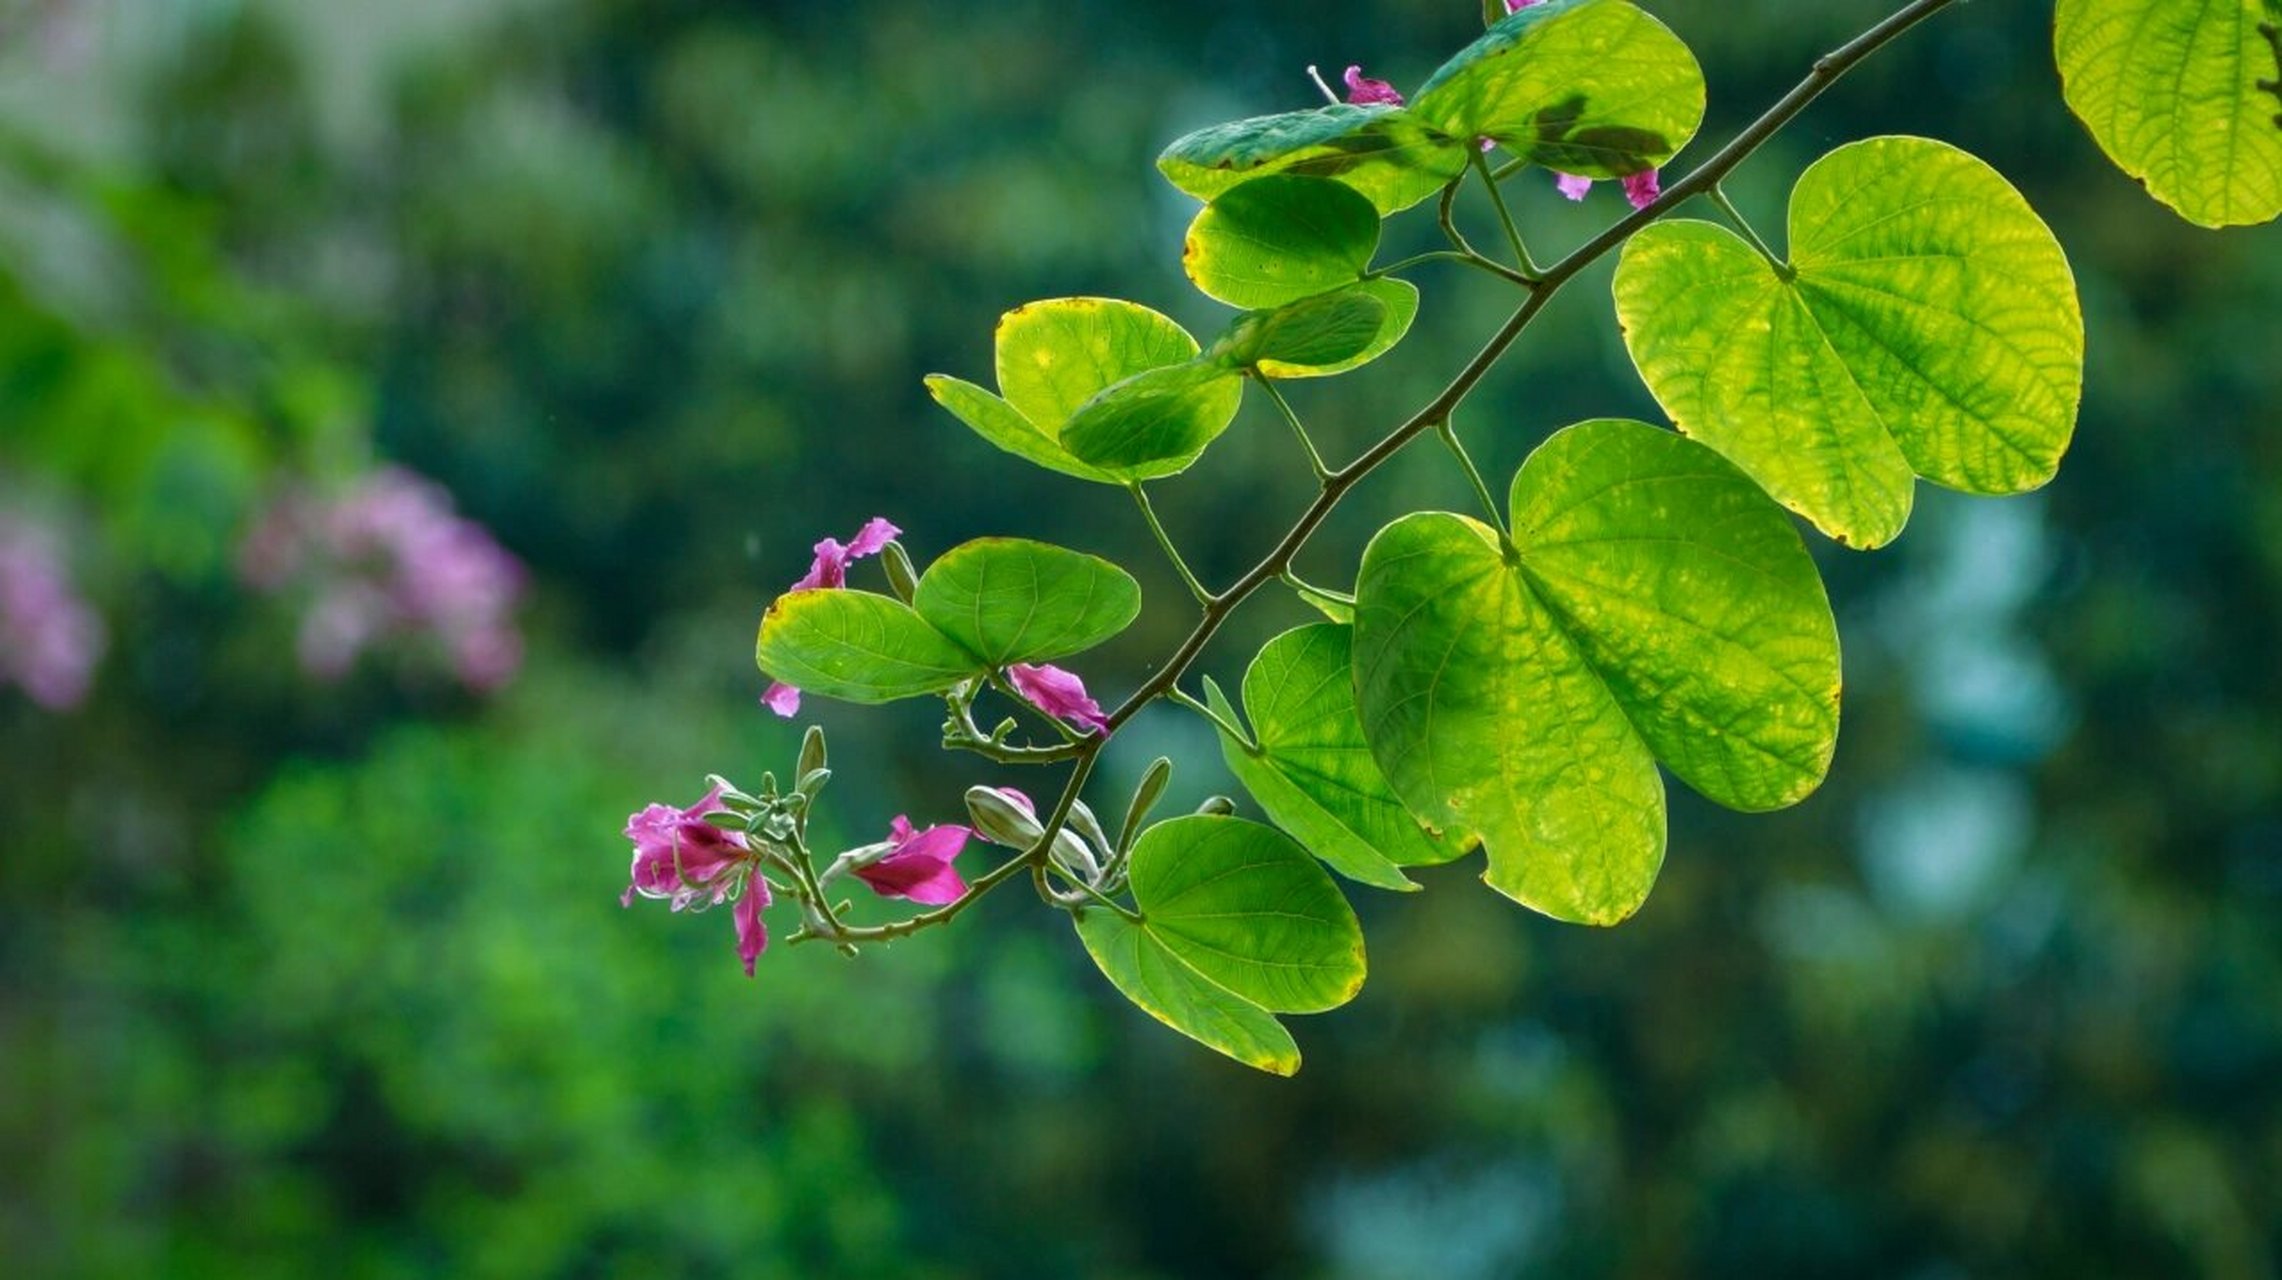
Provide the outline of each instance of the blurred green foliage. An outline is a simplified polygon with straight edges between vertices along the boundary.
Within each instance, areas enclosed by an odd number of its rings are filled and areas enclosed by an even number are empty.
[[[2272,370],[2282,291],[2276,226],[2212,236],[2181,225],[2103,163],[2059,104],[2040,3],[1964,5],[1851,79],[1731,186],[1770,225],[1798,169],[1832,144],[1883,129],[1948,138],[2020,184],[2069,248],[2085,295],[2092,361],[2078,442],[2047,494],[1998,504],[1927,494],[1907,536],[1871,558],[1817,548],[1845,629],[1847,721],[1831,783],[1798,811],[1747,821],[1676,796],[1671,861],[1648,909],[1611,933],[1559,927],[1494,899],[1466,863],[1418,872],[1425,893],[1362,899],[1374,966],[1356,1005],[1295,1026],[1309,1068],[1283,1083],[1209,1057],[1121,1006],[1052,914],[996,899],[959,926],[850,963],[814,949],[772,951],[745,981],[724,918],[619,911],[627,811],[791,762],[791,733],[754,708],[749,629],[819,537],[887,513],[929,554],[981,533],[1023,533],[1113,556],[1161,603],[1181,595],[1139,526],[1066,479],[1005,463],[926,399],[922,373],[984,374],[998,311],[1059,293],[1122,294],[1212,330],[1176,261],[1191,206],[1148,170],[1164,141],[1212,120],[1306,104],[1308,62],[1413,81],[1479,28],[1471,0],[945,6],[509,0],[480,5],[6,0],[0,10],[0,473],[6,500],[80,514],[79,565],[114,634],[92,701],[64,717],[0,696],[0,1257],[28,1276],[466,1275],[1423,1276],[2274,1274],[2282,1243],[2282,409]],[[281,475],[343,475],[380,456],[440,478],[534,570],[533,666],[496,702],[377,672],[318,687],[292,671],[289,620],[232,581],[233,540]],[[1493,474],[1569,420],[1651,413],[1596,287],[1578,287],[1460,420]],[[1882,4],[1676,1],[1655,6],[1703,58],[1719,138]],[[1306,496],[1276,424],[1247,410],[1205,474],[1168,487],[1159,505],[1210,580],[1239,572]],[[1292,391],[1335,454],[1348,453],[1447,377],[1503,305],[1491,286],[1435,275],[1409,342],[1347,386]],[[974,771],[943,768],[925,712],[831,708],[835,821],[865,840],[896,812],[947,820]],[[1303,571],[1338,585],[1387,511],[1464,501],[1463,479],[1421,450],[1327,526]],[[1100,786],[1109,797],[1161,748],[1187,761],[1175,802],[1221,786],[1203,728],[1170,712],[1137,720]],[[1087,664],[1110,694],[1173,642],[1180,611],[1158,608]],[[1532,190],[1521,212],[1555,250],[1615,214]],[[1239,616],[1226,655],[1309,616],[1288,599]]]

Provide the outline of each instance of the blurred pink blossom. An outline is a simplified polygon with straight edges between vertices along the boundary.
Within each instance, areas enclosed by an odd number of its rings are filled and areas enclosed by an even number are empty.
[[[402,638],[424,637],[437,644],[460,683],[481,693],[497,689],[513,677],[523,660],[523,641],[510,616],[525,587],[525,570],[481,525],[455,514],[450,496],[439,486],[400,468],[384,467],[367,474],[338,497],[318,498],[303,492],[284,493],[263,515],[239,547],[239,575],[251,586],[273,594],[299,584],[309,592],[297,643],[303,669],[322,679],[337,679],[349,672],[368,649]]]
[[[15,682],[34,703],[55,712],[75,707],[85,698],[106,643],[104,623],[74,588],[63,553],[63,540],[55,528],[23,516],[0,513],[0,684]]]

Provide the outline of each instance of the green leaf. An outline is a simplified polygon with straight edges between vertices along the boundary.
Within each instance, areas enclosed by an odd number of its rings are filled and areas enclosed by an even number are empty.
[[[1158,168],[1178,189],[1207,202],[1239,183],[1268,174],[1284,172],[1333,179],[1363,194],[1381,214],[1391,214],[1426,199],[1466,169],[1470,143],[1431,127],[1406,110],[1393,106],[1337,104],[1320,108],[1230,122],[1200,130],[1176,140],[1158,159]]]
[[[1545,168],[1591,177],[1619,177],[1653,168],[1673,156],[1693,135],[1704,114],[1705,88],[1699,65],[1686,45],[1655,19],[1624,0],[1549,0],[1505,17],[1439,69],[1419,91],[1410,109],[1443,133],[1464,138],[1488,137]]]
[[[1317,623],[1290,631],[1270,641],[1251,665],[1244,682],[1244,701],[1257,741],[1249,745],[1223,732],[1222,752],[1231,770],[1274,821],[1341,874],[1376,887],[1400,890],[1416,889],[1400,867],[1448,862],[1462,853],[1461,846],[1429,836],[1394,794],[1365,740],[1354,694],[1350,627]],[[1233,708],[1214,707],[1233,720]]]
[[[919,616],[944,635],[994,666],[1045,661],[1083,651],[1121,632],[1138,615],[1140,588],[1127,573],[1104,559],[1043,543],[1012,538],[985,538],[961,544],[935,561],[920,579],[912,605]]]
[[[2282,213],[2282,90],[2273,85],[2282,79],[2282,44],[2259,26],[2282,23],[2282,4],[2275,0],[2060,0],[2055,19],[2055,50],[2066,100],[2111,160],[2192,223],[2213,227],[2264,223]]]
[[[876,703],[943,691],[963,680],[986,673],[989,664],[937,631],[910,607],[884,595],[845,589],[811,589],[779,596],[763,616],[756,646],[756,662],[767,676],[808,692],[860,703]]]
[[[1162,457],[1136,466],[1104,468],[1075,457],[1063,441],[1071,415],[1105,389],[1149,371],[1189,364],[1199,354],[1196,341],[1169,318],[1136,303],[1079,296],[1027,304],[1002,316],[996,335],[997,375],[1003,399],[967,381],[931,374],[926,385],[937,400],[990,443],[1037,464],[1085,480],[1117,484],[1175,474],[1194,461],[1194,455]],[[1234,416],[1242,388],[1232,383],[1206,398],[1205,413],[1224,413],[1220,427]]]
[[[1456,514],[1420,513],[1387,526],[1367,549],[1358,586],[1354,652],[1358,704],[1368,740],[1396,795],[1434,827],[1477,834],[1489,854],[1488,883],[1518,901],[1562,920],[1608,925],[1629,916],[1646,897],[1664,857],[1664,795],[1657,759],[1716,802],[1752,810],[1796,802],[1821,780],[1835,743],[1839,674],[1836,630],[1818,577],[1792,525],[1750,480],[1707,448],[1640,423],[1596,420],[1557,433],[1530,457],[1513,483],[1514,544],[1509,557],[1494,530]]]
[[[1199,358],[1179,364],[1147,371],[1111,386],[1089,399],[1072,414],[1062,432],[1063,445],[1078,459],[1117,474],[1147,477],[1167,475],[1186,468],[1232,421],[1241,402],[1242,380],[1228,365],[1214,358]]]
[[[1255,367],[1262,376],[1280,379],[1323,377],[1345,372],[1376,359],[1390,350],[1406,336],[1418,312],[1419,294],[1415,287],[1400,279],[1384,278],[1364,282],[1353,287],[1357,293],[1376,299],[1384,308],[1377,332],[1361,350],[1346,358],[1326,363],[1296,363],[1274,358],[1261,358]]]
[[[998,396],[974,384],[947,375],[931,373],[924,381],[933,398],[991,444],[1037,465],[1082,479],[1106,483],[1122,483],[1116,476],[1075,460],[1060,444],[1056,434],[1040,429]]]
[[[1227,332],[1215,342],[1208,357],[1231,369],[1270,363],[1318,370],[1363,358],[1386,327],[1390,308],[1378,295],[1358,285],[1332,293],[1317,295],[1271,310],[1249,312],[1234,321]]]
[[[1812,165],[1797,183],[1790,207],[1791,274],[1786,278],[1736,235],[1706,222],[1663,222],[1644,229],[1626,245],[1613,286],[1627,345],[1649,388],[1682,430],[1727,455],[1780,501],[1844,544],[1867,548],[1890,542],[1907,523],[1916,475],[1970,493],[2005,494],[2036,488],[2052,476],[2073,432],[2083,370],[2083,328],[2073,278],[2059,245],[2019,194],[1986,164],[1944,143],[1888,136],[1840,147]]]
[[[1218,195],[1193,220],[1185,240],[1183,265],[1190,279],[1209,297],[1242,308],[1274,307],[1357,282],[1375,254],[1380,238],[1380,217],[1371,202],[1351,188],[1330,179],[1282,173],[1246,181]]]
[[[1274,828],[1234,817],[1192,814],[1160,823],[1143,832],[1130,854],[1129,873],[1132,893],[1148,932],[1197,974],[1248,1002],[1277,1013],[1318,1013],[1346,1003],[1359,991],[1366,971],[1360,924],[1334,881],[1304,848]]]
[[[1299,1050],[1286,1029],[1269,1013],[1203,978],[1174,955],[1147,929],[1108,909],[1089,909],[1076,921],[1080,939],[1099,969],[1128,1000],[1167,1026],[1246,1065],[1281,1076],[1293,1075],[1301,1065]]]

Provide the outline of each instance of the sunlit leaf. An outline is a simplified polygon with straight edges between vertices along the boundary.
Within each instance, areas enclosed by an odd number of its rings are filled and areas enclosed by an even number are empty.
[[[1746,477],[1706,448],[1643,424],[1602,420],[1561,431],[1533,454],[1513,483],[1514,543],[1510,557],[1494,530],[1463,516],[1421,512],[1384,528],[1367,549],[1358,586],[1354,643],[1358,704],[1371,749],[1398,797],[1433,826],[1477,835],[1488,852],[1490,885],[1525,904],[1563,920],[1609,925],[1632,913],[1646,897],[1664,857],[1664,795],[1657,759],[1715,801],[1753,810],[1794,802],[1825,773],[1835,739],[1839,678],[1835,626],[1812,563],[1787,519]]]
[[[1136,617],[1140,606],[1140,588],[1127,573],[1104,559],[1044,543],[1012,538],[985,538],[962,544],[935,560],[920,579],[912,602],[914,610],[937,630],[996,667],[1049,660],[1088,649],[1119,633]]]
[[[1625,0],[1549,0],[1506,16],[1437,71],[1417,94],[1410,110],[1447,135],[1491,139],[1549,169],[1592,177],[1619,177],[1659,166],[1693,137],[1704,113],[1706,86],[1691,50],[1661,23]]]
[[[2073,432],[2083,370],[2083,326],[2072,275],[2058,243],[2019,194],[1986,164],[1944,143],[1891,136],[1840,147],[1812,165],[1798,182],[1790,207],[1790,275],[1781,274],[1734,233],[1702,221],[1663,222],[1644,229],[1626,246],[1614,285],[1628,347],[1649,388],[1682,430],[1726,454],[1779,500],[1843,543],[1867,549],[1891,541],[1907,522],[1916,476],[1971,493],[2002,494],[2032,489],[2051,478]]]
[[[1378,887],[1401,890],[1416,888],[1400,867],[1449,861],[1461,853],[1459,845],[1430,837],[1395,796],[1365,740],[1355,701],[1349,627],[1318,623],[1288,632],[1267,643],[1246,674],[1243,693],[1255,740],[1250,745],[1222,732],[1222,752],[1231,770],[1273,820],[1341,874]],[[1233,719],[1233,709],[1222,704],[1214,709]],[[1219,693],[1208,685],[1208,700]]]
[[[1389,351],[1406,336],[1417,314],[1420,296],[1416,287],[1401,279],[1383,278],[1352,286],[1357,293],[1376,299],[1383,307],[1377,332],[1361,350],[1340,360],[1317,364],[1299,363],[1265,357],[1258,360],[1255,368],[1262,376],[1279,379],[1324,377],[1342,373],[1368,363]]]
[[[1312,296],[1271,310],[1255,311],[1238,318],[1211,349],[1210,356],[1234,368],[1272,363],[1319,371],[1362,361],[1387,328],[1389,308],[1379,295],[1358,284],[1337,292]]]
[[[1197,359],[1144,372],[1107,388],[1078,407],[1063,430],[1063,443],[1075,458],[1108,471],[1137,477],[1165,475],[1185,468],[1231,423],[1240,404],[1243,380],[1226,363],[1213,359]]]
[[[990,664],[946,637],[902,602],[869,592],[841,589],[794,591],[778,598],[764,614],[755,649],[760,669],[771,678],[813,693],[859,703],[875,703],[943,691],[960,681],[983,673]]]
[[[1184,241],[1183,267],[1193,282],[1208,296],[1240,308],[1270,308],[1357,282],[1379,246],[1380,217],[1368,199],[1334,180],[1283,173],[1247,181],[1220,194],[1195,217]]]
[[[1277,1013],[1317,1013],[1347,1003],[1361,987],[1365,972],[1362,934],[1356,916],[1333,880],[1306,850],[1275,828],[1233,817],[1193,815],[1161,822],[1143,832],[1131,854],[1129,883],[1148,931],[1198,974],[1249,1002]]]
[[[1177,473],[1194,460],[1194,454],[1162,456],[1133,466],[1097,466],[1074,455],[1063,441],[1070,417],[1106,388],[1150,371],[1189,364],[1199,352],[1195,340],[1169,318],[1138,304],[1111,299],[1079,297],[1043,301],[1020,306],[1002,317],[996,336],[997,375],[1003,399],[976,385],[943,375],[930,375],[926,385],[937,400],[992,444],[1040,465],[1081,479],[1118,484]],[[1223,414],[1206,439],[1233,418],[1242,389],[1233,380],[1203,399],[1198,409],[1204,418]]]
[[[1207,202],[1242,181],[1283,172],[1334,179],[1364,195],[1383,215],[1404,209],[1432,195],[1468,166],[1468,144],[1428,125],[1400,107],[1340,104],[1214,125],[1177,139],[1158,159],[1159,170],[1180,190]]]
[[[2060,0],[2055,19],[2055,51],[2067,102],[2111,159],[2189,221],[2212,227],[2264,223],[2282,213],[2282,90],[2277,41],[2260,24],[2282,24],[2282,0]]]
[[[1300,1052],[1288,1032],[1270,1013],[1203,978],[1178,958],[1147,929],[1104,907],[1087,911],[1076,924],[1081,941],[1099,969],[1128,1000],[1169,1027],[1237,1061],[1275,1075],[1290,1076],[1300,1068]]]

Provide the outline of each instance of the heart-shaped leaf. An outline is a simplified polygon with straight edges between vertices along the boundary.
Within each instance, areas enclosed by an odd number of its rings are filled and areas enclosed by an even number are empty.
[[[1215,197],[1194,219],[1185,238],[1183,265],[1190,279],[1208,296],[1240,308],[1271,308],[1357,282],[1369,265],[1380,240],[1380,217],[1370,201],[1349,187],[1330,179],[1283,173],[1262,177],[1237,185]]]
[[[915,612],[938,631],[995,667],[1044,661],[1083,651],[1121,632],[1138,615],[1140,588],[1127,573],[1104,559],[1044,543],[1010,538],[986,538],[965,543],[940,556],[922,575],[912,599]]]
[[[1416,889],[1401,867],[1446,862],[1460,855],[1463,846],[1429,836],[1398,800],[1370,752],[1355,704],[1350,627],[1316,623],[1282,634],[1265,645],[1244,678],[1243,697],[1256,741],[1248,743],[1222,731],[1222,753],[1232,772],[1270,817],[1332,868],[1360,882],[1395,890]],[[1206,696],[1216,712],[1233,721],[1235,711],[1209,682]]]
[[[1504,17],[1436,72],[1419,92],[1410,110],[1445,134],[1467,138],[1493,138],[1513,152],[1549,169],[1591,177],[1619,177],[1654,168],[1670,158],[1692,137],[1704,114],[1705,88],[1700,68],[1688,47],[1658,21],[1625,0],[1548,0]]]
[[[1361,927],[1336,885],[1307,851],[1273,828],[1231,817],[1196,815],[1163,822],[1145,831],[1132,849],[1128,875],[1140,922],[1108,910],[1087,910],[1079,921],[1079,933],[1097,964],[1126,997],[1171,1027],[1247,1064],[1287,1076],[1298,1067],[1297,1049],[1269,1013],[1315,1013],[1342,1005],[1359,990],[1366,972]]]
[[[2273,32],[2282,21],[2282,2],[2270,0],[2060,0],[2054,22],[2055,51],[2066,101],[2111,159],[2189,221],[2211,227],[2263,223],[2282,214],[2282,87],[2282,37]]]
[[[1158,168],[1178,189],[1207,202],[1235,185],[1268,174],[1286,172],[1336,180],[1366,197],[1382,215],[1399,211],[1427,198],[1465,170],[1469,159],[1467,143],[1432,127],[1400,107],[1338,104],[1314,109],[1246,119],[1209,127],[1177,139],[1158,159]]]
[[[2006,494],[2038,487],[2052,476],[2072,434],[2082,380],[2083,328],[2073,278],[2059,245],[2016,190],[1981,161],[1943,142],[1887,136],[1840,147],[1807,169],[1790,202],[1790,269],[1781,272],[1724,227],[1689,220],[1651,225],[1628,242],[1614,280],[1617,308],[1629,349],[1649,388],[1682,430],[1727,455],[1779,500],[1843,543],[1868,549],[1889,542],[1907,522],[1916,476],[1971,493]]]
[[[1193,462],[1195,454],[1161,456],[1131,467],[1099,466],[1075,456],[1062,440],[1073,413],[1107,388],[1153,370],[1189,364],[1199,353],[1196,341],[1169,318],[1138,304],[1111,299],[1080,297],[1029,303],[1002,316],[996,337],[997,374],[1003,398],[971,383],[944,375],[930,375],[925,382],[935,399],[993,445],[1050,469],[1095,482],[1121,484],[1175,474]],[[1197,423],[1211,424],[1197,450],[1233,418],[1241,396],[1241,383],[1229,378],[1216,387],[1205,388],[1188,410]]]
[[[1708,449],[1640,422],[1587,422],[1558,433],[1533,453],[1513,482],[1514,537],[1510,552],[1491,529],[1463,516],[1422,512],[1385,527],[1367,548],[1357,592],[1354,657],[1358,705],[1369,744],[1397,797],[1434,827],[1478,834],[1489,855],[1488,883],[1518,901],[1562,920],[1610,925],[1643,902],[1662,862],[1666,831],[1657,759],[1712,800],[1742,809],[1767,809],[1797,801],[1821,780],[1835,743],[1839,674],[1836,629],[1818,576],[1789,520],[1744,474]]]
[[[756,645],[756,660],[764,674],[805,691],[859,703],[876,703],[944,691],[963,680],[984,674],[991,665],[943,635],[903,602],[874,593],[844,589],[815,589],[791,592],[778,598],[763,616]]]

